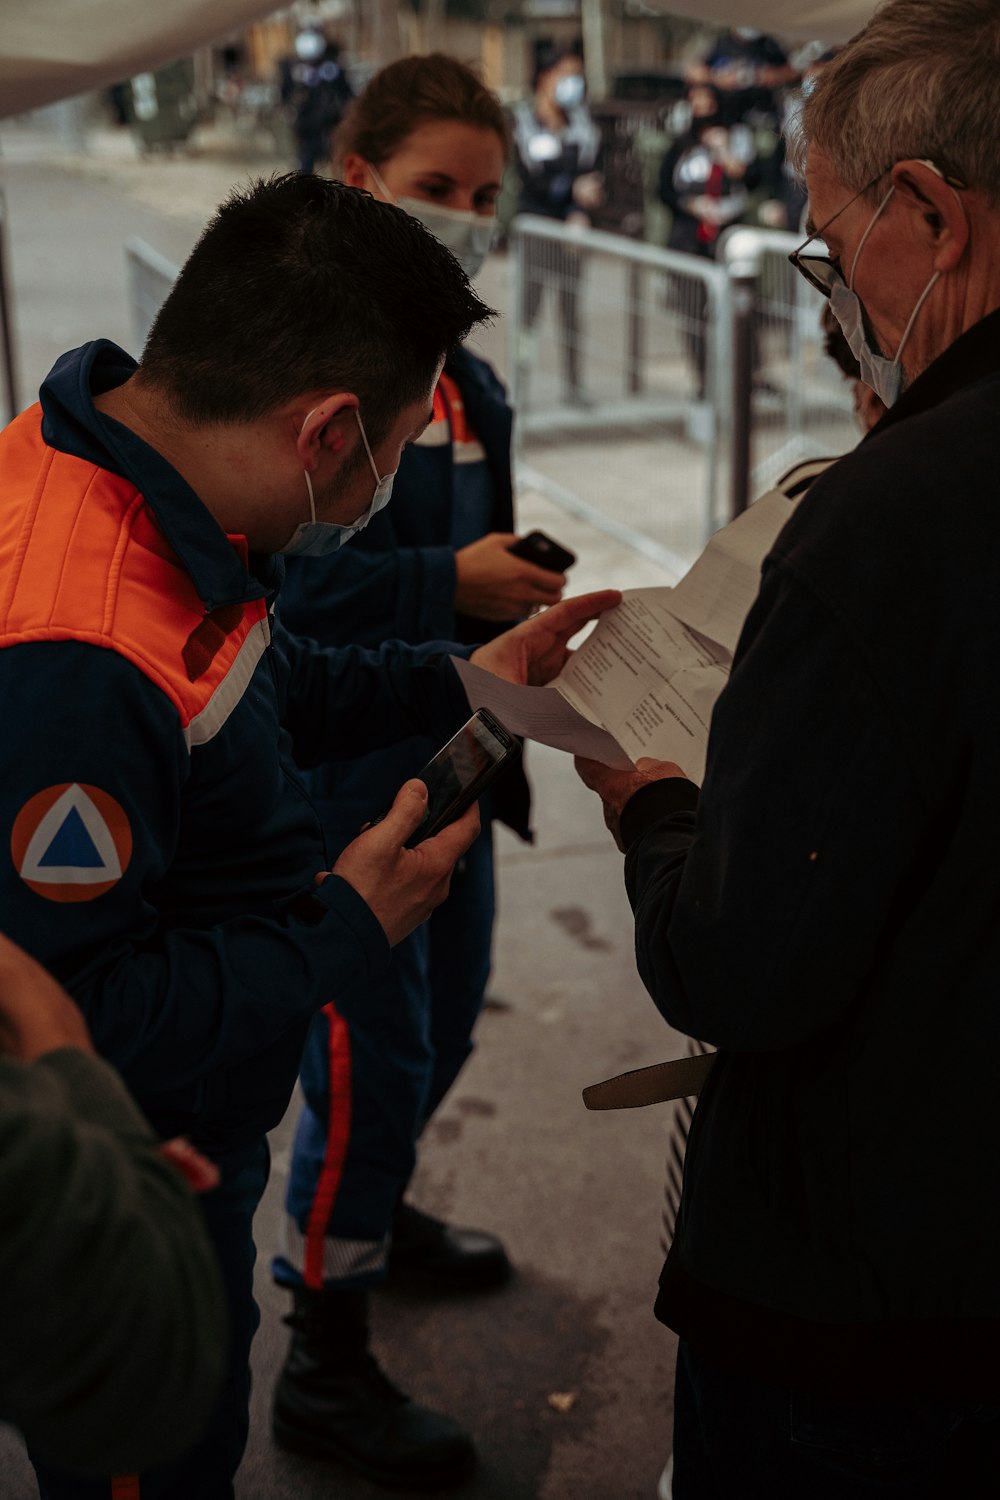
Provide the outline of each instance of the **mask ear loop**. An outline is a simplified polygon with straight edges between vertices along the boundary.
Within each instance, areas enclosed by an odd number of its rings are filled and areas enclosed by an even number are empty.
[[[310,522],[315,524],[316,518],[314,495],[313,487],[309,470],[305,469],[303,471],[306,482],[309,497],[310,507]],[[307,414],[303,422],[303,429],[308,422],[310,418],[318,408],[313,408]]]
[[[385,196],[389,203],[393,204],[397,203],[395,197],[387,187],[383,179],[374,164],[368,162],[367,166],[379,189]]]
[[[383,483],[379,474],[361,417],[359,408],[355,406],[355,413],[360,433],[369,461],[371,469],[376,481],[376,485]]]

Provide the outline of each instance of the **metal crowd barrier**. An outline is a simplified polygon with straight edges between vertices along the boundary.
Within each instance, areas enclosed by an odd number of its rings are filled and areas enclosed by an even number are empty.
[[[519,479],[678,573],[696,557],[710,534],[800,459],[846,451],[856,440],[849,387],[822,349],[821,298],[786,262],[796,236],[745,228],[725,235],[717,262],[542,218],[519,216],[511,223],[507,327]]]
[[[157,313],[179,273],[179,268],[137,236],[127,240],[125,249],[129,304],[134,346],[133,353],[139,357]]]

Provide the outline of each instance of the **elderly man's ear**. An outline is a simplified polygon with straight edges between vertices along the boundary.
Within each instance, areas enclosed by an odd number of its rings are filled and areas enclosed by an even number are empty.
[[[969,242],[970,232],[969,220],[960,193],[931,168],[919,161],[899,162],[893,169],[892,180],[900,199],[920,218],[924,234],[934,253],[934,271],[945,273],[955,268],[961,259]]]

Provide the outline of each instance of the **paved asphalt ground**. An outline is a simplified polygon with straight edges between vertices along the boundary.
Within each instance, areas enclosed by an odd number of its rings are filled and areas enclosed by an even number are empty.
[[[630,913],[622,888],[621,859],[604,830],[596,800],[577,782],[567,756],[531,746],[537,842],[530,850],[501,830],[498,847],[500,903],[491,1001],[478,1028],[478,1050],[431,1125],[423,1147],[413,1197],[431,1211],[503,1234],[518,1271],[510,1288],[477,1299],[382,1291],[374,1298],[375,1343],[384,1367],[405,1389],[461,1420],[476,1435],[481,1459],[477,1477],[454,1493],[458,1500],[651,1500],[669,1446],[673,1340],[650,1313],[660,1261],[659,1226],[667,1106],[618,1114],[588,1114],[579,1094],[586,1083],[679,1053],[682,1043],[658,1017],[634,973]],[[57,354],[93,336],[108,336],[130,347],[123,242],[137,233],[175,262],[183,258],[210,210],[237,176],[283,165],[214,148],[190,159],[138,161],[123,137],[100,136],[88,157],[60,156],[34,122],[10,122],[0,130],[9,211],[10,279],[25,405]],[[277,1452],[269,1433],[269,1400],[288,1336],[279,1321],[287,1303],[269,1278],[295,1105],[273,1136],[274,1171],[257,1223],[261,1325],[255,1348],[253,1418],[248,1453],[237,1483],[238,1500],[373,1500],[384,1491],[331,1467]],[[522,530],[542,525],[580,554],[573,589],[671,582],[650,563],[528,493],[519,504]],[[16,1434],[0,1428],[0,1498],[33,1500],[37,1490]],[[498,261],[484,271],[483,294],[503,307],[503,267]],[[492,333],[487,352],[502,364],[502,335]]]

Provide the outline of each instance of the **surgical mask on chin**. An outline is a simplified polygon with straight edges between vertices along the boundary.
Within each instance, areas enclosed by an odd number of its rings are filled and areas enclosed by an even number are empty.
[[[455,257],[470,280],[478,274],[493,244],[496,231],[496,214],[484,215],[470,211],[445,208],[421,199],[393,196],[375,167],[369,164],[369,169],[380,190],[388,200],[420,221]]]
[[[395,472],[383,477],[379,476],[359,411],[355,408],[356,419],[369,462],[376,481],[376,486],[371,502],[363,514],[350,525],[317,521],[313,488],[309,470],[304,470],[310,508],[310,521],[297,526],[287,543],[277,550],[284,556],[304,556],[317,557],[330,555],[338,550],[358,532],[364,528],[374,516],[390,502]],[[305,421],[313,414],[310,410]]]
[[[889,359],[872,347],[865,329],[862,304],[853,287],[855,272],[861,251],[875,223],[887,205],[895,188],[890,187],[866,229],[855,254],[848,284],[839,282],[832,287],[830,297],[831,309],[860,368],[860,377],[876,394],[887,408],[893,405],[900,394],[903,373],[900,361],[902,352],[922,305],[940,276],[940,272],[934,273],[917,301],[893,358]]]

